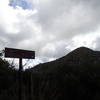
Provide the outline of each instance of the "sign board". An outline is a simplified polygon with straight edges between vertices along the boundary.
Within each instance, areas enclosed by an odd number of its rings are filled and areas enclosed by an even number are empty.
[[[30,59],[34,59],[35,57],[35,51],[24,50],[20,49],[9,48],[5,48],[5,57],[14,58],[19,58]]]

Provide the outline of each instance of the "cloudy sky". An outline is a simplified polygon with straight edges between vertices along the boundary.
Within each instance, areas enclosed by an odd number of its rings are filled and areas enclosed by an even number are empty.
[[[38,61],[34,63],[40,62],[44,62],[48,61],[61,57],[65,55],[72,50],[76,48],[81,46],[85,46],[91,48],[95,50],[100,50],[100,44],[99,46],[100,40],[100,0],[0,0],[0,49],[4,49],[4,47],[20,48],[21,49],[35,50],[36,52],[36,61]]]

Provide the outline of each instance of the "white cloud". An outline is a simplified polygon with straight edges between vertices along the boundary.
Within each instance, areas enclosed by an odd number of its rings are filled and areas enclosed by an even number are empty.
[[[0,16],[1,14],[0,19],[0,33],[1,37],[7,39],[5,40],[9,40],[8,41],[7,45],[10,46],[16,46],[16,48],[18,44],[22,41],[26,39],[31,37],[33,34],[37,34],[34,32],[37,31],[37,26],[36,26],[34,21],[36,21],[36,17],[34,16],[37,12],[36,8],[35,10],[23,10],[23,9],[19,7],[15,7],[17,8],[15,9],[7,4],[9,4],[9,2],[2,1],[1,3],[0,1],[0,4],[3,6],[0,6]],[[30,16],[33,16],[31,17],[35,19],[32,19],[31,20]]]
[[[94,8],[90,2],[85,3],[85,1],[80,3],[81,2],[77,3],[79,2],[76,3],[76,1],[80,1],[78,0],[72,2],[72,0],[46,0],[49,2],[42,2],[40,1],[39,17],[39,21],[45,33],[54,33],[57,37],[61,39],[61,36],[63,40],[63,38],[67,38],[72,37],[79,34],[83,34],[96,30],[97,27],[99,23],[100,23],[98,19],[99,19],[100,12],[99,14],[98,10],[99,12],[99,7],[95,8],[95,10],[93,10]],[[94,1],[96,2],[98,0]],[[83,0],[79,0],[81,1]]]
[[[6,0],[2,0],[0,3],[0,28],[6,33],[13,32],[13,34],[16,30],[13,25],[13,24],[18,22],[18,18],[16,17],[15,12],[12,8],[8,6],[8,2],[9,4],[8,0],[4,1]]]

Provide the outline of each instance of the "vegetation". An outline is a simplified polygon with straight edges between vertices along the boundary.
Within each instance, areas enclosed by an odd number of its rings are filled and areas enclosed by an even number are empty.
[[[22,76],[23,74],[22,81],[22,100],[75,100],[73,99],[82,100],[100,100],[100,56],[100,52],[90,50],[90,49],[81,47],[83,48],[79,48],[73,51],[66,56],[62,58],[55,60],[57,61],[49,62],[44,64],[40,64],[32,68],[25,71],[23,71]],[[18,71],[9,66],[9,64],[7,61],[0,59],[0,100],[18,100],[18,75],[17,77]]]

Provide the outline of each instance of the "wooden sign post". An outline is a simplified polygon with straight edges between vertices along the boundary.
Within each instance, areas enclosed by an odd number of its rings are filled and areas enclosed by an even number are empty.
[[[22,61],[23,57],[25,59],[35,59],[35,51],[24,50],[11,48],[5,48],[5,57],[10,58],[19,58],[19,100],[22,100],[22,72],[23,68],[22,65]]]

